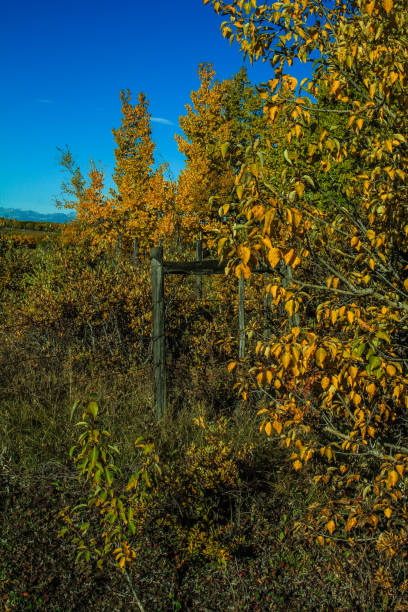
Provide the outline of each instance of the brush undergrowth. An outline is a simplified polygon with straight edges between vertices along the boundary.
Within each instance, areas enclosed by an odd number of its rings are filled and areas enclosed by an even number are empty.
[[[334,539],[331,546],[321,547],[305,542],[296,530],[297,520],[307,520],[309,506],[322,499],[304,473],[300,476],[291,469],[286,454],[256,428],[256,408],[237,402],[224,364],[231,346],[219,348],[217,330],[222,325],[211,311],[199,332],[197,318],[187,325],[189,317],[184,314],[182,334],[177,335],[177,318],[169,320],[177,341],[171,348],[170,411],[159,424],[153,418],[152,368],[144,329],[149,323],[142,297],[131,280],[129,268],[113,266],[108,273],[95,261],[79,274],[74,257],[66,277],[67,259],[34,253],[20,255],[25,271],[12,281],[5,274],[0,335],[0,600],[4,610],[190,610],[407,610],[405,567],[381,557],[368,541],[351,547],[344,541]],[[106,539],[102,526],[103,487],[95,469],[80,474],[79,463],[69,456],[70,447],[81,445],[79,434],[96,430],[109,432],[109,442],[116,450],[107,458],[115,467],[108,492],[111,512],[120,499],[126,512],[117,511],[111,544],[101,564],[98,551]],[[144,464],[139,438],[157,455],[159,471],[127,490],[127,485]],[[86,407],[90,398],[98,407],[96,418],[79,428],[70,414],[75,401]],[[207,365],[204,374],[197,375],[197,336]],[[119,281],[127,287],[126,295],[112,293],[112,287]],[[82,565],[74,562],[82,545],[89,555],[82,555]],[[3,273],[13,263],[13,257],[2,258]],[[46,310],[40,308],[45,292],[49,301]],[[177,294],[174,290],[173,312],[178,313]],[[100,442],[92,441],[88,458]],[[140,327],[132,325],[136,309]]]

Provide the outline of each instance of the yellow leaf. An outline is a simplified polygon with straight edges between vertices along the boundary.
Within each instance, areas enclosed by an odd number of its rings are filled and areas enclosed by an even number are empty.
[[[386,371],[389,376],[395,376],[396,372],[396,369],[394,365],[390,364],[388,364],[386,368]]]
[[[322,367],[327,354],[324,348],[321,347],[316,351],[315,356],[316,362],[319,367]]]
[[[370,17],[372,13],[375,5],[375,1],[373,0],[373,1],[367,4],[366,7],[366,11]]]
[[[285,309],[288,313],[290,317],[291,316],[293,315],[294,307],[294,300],[290,300],[285,303]]]
[[[350,324],[353,323],[354,319],[354,313],[352,311],[348,311],[347,314],[347,319]]]
[[[273,423],[273,427],[277,433],[279,436],[282,430],[282,424],[278,421],[275,420]]]
[[[250,258],[251,253],[249,248],[241,245],[239,245],[238,250],[238,254],[242,261],[245,265],[247,264]]]
[[[265,431],[268,436],[272,435],[271,434],[272,428],[271,422],[268,422],[265,427]]]
[[[122,568],[124,567],[126,559],[124,558],[126,557],[122,557],[120,561],[119,562],[119,567]]]
[[[288,266],[289,264],[289,263],[292,258],[294,253],[294,249],[291,249],[285,254],[284,259],[285,262]]]
[[[391,154],[393,150],[392,141],[390,139],[387,139],[384,144],[385,144],[385,147]]]
[[[407,292],[408,290],[408,278],[406,280],[405,278],[403,285],[404,283],[404,287]]]
[[[345,527],[346,531],[351,531],[351,530],[355,525],[357,521],[357,518],[355,517],[350,517],[347,522]]]
[[[295,190],[299,197],[303,197],[302,196],[305,190],[305,187],[303,183],[299,181],[298,180],[295,184]]]
[[[395,486],[398,480],[398,474],[394,469],[392,472],[391,470],[388,474],[387,482],[388,488],[391,488]]]
[[[392,514],[392,510],[389,507],[384,510],[385,517],[390,518]]]
[[[227,368],[228,372],[230,372],[236,367],[237,363],[238,362],[232,362],[228,364]]]
[[[338,89],[340,86],[340,81],[335,80],[332,84],[331,90],[330,91],[330,95],[334,94]]]
[[[272,247],[268,252],[267,256],[268,258],[269,263],[272,268],[275,268],[281,259],[281,256],[280,249],[276,248],[277,247]]]
[[[367,387],[366,390],[371,399],[375,393],[376,391],[376,387],[374,383],[370,383]]]
[[[220,255],[222,252],[224,246],[227,240],[227,238],[223,237],[225,238],[221,238],[218,242],[218,254]]]
[[[383,0],[383,4],[384,8],[387,13],[388,14],[391,10],[393,6],[393,0]]]
[[[302,131],[301,126],[298,124],[296,124],[294,129],[296,137],[300,138],[298,137],[301,135]]]
[[[324,545],[325,541],[323,536],[319,535],[317,538],[317,542],[322,546]]]
[[[274,121],[278,112],[278,108],[277,106],[273,106],[269,108],[269,117],[271,121]]]
[[[296,460],[293,464],[294,469],[297,471],[301,469],[302,467],[302,462],[298,460]]]
[[[327,528],[330,534],[332,534],[334,532],[335,528],[335,522],[332,520],[330,520],[326,525]]]
[[[291,356],[289,352],[285,352],[283,356],[281,361],[284,368],[285,368],[286,370],[289,365],[291,360]]]
[[[324,390],[329,387],[330,381],[330,380],[327,376],[322,379],[321,384],[322,389]]]

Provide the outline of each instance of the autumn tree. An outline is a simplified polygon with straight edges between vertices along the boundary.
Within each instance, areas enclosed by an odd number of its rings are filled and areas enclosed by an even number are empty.
[[[199,68],[200,86],[198,90],[191,93],[191,104],[186,105],[187,115],[180,117],[180,124],[183,134],[176,136],[179,148],[186,158],[186,165],[179,178],[176,204],[182,213],[184,225],[189,225],[193,234],[202,229],[209,231],[219,223],[218,208],[229,202],[234,190],[234,180],[240,165],[240,159],[245,148],[255,141],[260,132],[265,130],[262,101],[256,90],[249,81],[244,68],[230,79],[218,82],[212,65],[202,64]]]
[[[112,129],[115,143],[115,166],[113,176],[116,188],[105,191],[105,178],[103,172],[91,159],[88,180],[84,178],[69,149],[61,150],[61,165],[69,175],[69,181],[62,184],[63,197],[59,204],[76,210],[76,223],[69,230],[87,237],[100,246],[116,245],[117,250],[122,247],[124,241],[137,238],[142,248],[156,241],[170,231],[172,222],[167,211],[175,188],[164,178],[165,165],[155,168],[153,155],[155,146],[151,137],[150,114],[148,108],[148,102],[144,94],[140,93],[136,104],[132,104],[130,91],[124,90],[120,93],[122,117],[120,128]]]
[[[112,215],[119,227],[120,236],[130,236],[139,238],[143,242],[153,242],[164,233],[160,226],[164,215],[169,188],[164,177],[164,166],[154,169],[154,152],[155,146],[151,137],[151,125],[147,99],[143,93],[139,94],[137,103],[132,105],[130,91],[121,91],[122,113],[121,127],[112,130],[116,146],[114,153],[116,162],[113,177],[116,186],[116,190],[111,190],[111,201]]]
[[[245,234],[229,232],[220,240],[219,249],[231,267],[250,276],[252,266],[263,257],[275,274],[269,288],[275,305],[283,303],[288,320],[267,343],[258,343],[256,361],[249,370],[239,365],[242,394],[246,397],[252,389],[264,389],[261,426],[268,435],[275,435],[290,452],[295,470],[310,466],[316,482],[327,484],[330,500],[309,510],[314,519],[304,529],[323,543],[329,537],[352,538],[360,532],[377,534],[377,545],[390,555],[403,551],[407,543],[407,503],[405,485],[408,466],[407,389],[408,238],[407,211],[407,120],[408,12],[406,3],[394,0],[356,0],[327,3],[322,0],[283,3],[227,1],[212,1],[216,11],[224,16],[223,35],[238,42],[245,56],[270,61],[274,72],[262,95],[270,121],[286,126],[286,136],[278,146],[285,168],[273,177],[261,158],[243,163],[236,188],[239,211],[246,219]],[[290,71],[295,60],[314,63],[313,75],[299,83]],[[280,271],[282,263],[291,268],[291,282],[284,287]],[[327,126],[321,117],[338,117]],[[330,190],[339,193],[328,206]],[[339,174],[339,165],[350,164]]]

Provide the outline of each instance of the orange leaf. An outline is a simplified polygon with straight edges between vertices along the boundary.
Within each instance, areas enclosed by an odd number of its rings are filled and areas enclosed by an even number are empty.
[[[391,10],[393,6],[393,0],[383,0],[383,4],[384,8],[387,13],[388,14]]]
[[[345,527],[346,531],[351,531],[351,530],[355,525],[357,521],[357,518],[355,517],[350,517],[347,522]]]
[[[330,520],[326,525],[327,528],[330,534],[332,534],[334,532],[335,528],[335,522],[332,520]]]
[[[396,485],[396,484],[398,480],[398,474],[394,469],[392,472],[391,470],[388,474],[387,482],[388,488],[391,488]]]
[[[278,421],[275,420],[273,423],[273,427],[277,433],[279,436],[282,430],[282,424]]]
[[[288,266],[289,264],[289,263],[292,258],[294,253],[294,249],[291,249],[285,254],[284,259],[285,262]]]
[[[330,383],[330,379],[328,377],[324,377],[321,382],[321,386],[324,391],[327,387],[328,387]]]

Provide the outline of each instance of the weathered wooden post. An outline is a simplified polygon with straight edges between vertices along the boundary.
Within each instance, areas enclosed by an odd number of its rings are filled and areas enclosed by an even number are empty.
[[[239,281],[239,303],[238,307],[239,327],[239,359],[245,359],[245,280],[242,272]]]
[[[164,286],[163,253],[163,246],[152,248],[151,253],[152,304],[152,332],[154,375],[154,385],[155,411],[156,419],[159,420],[163,417],[167,409],[166,376],[165,341],[165,319]]]
[[[202,241],[201,234],[200,232],[200,239],[196,241],[196,261],[200,263],[203,259]],[[200,300],[202,299],[202,275],[197,275],[196,277],[197,299]]]

